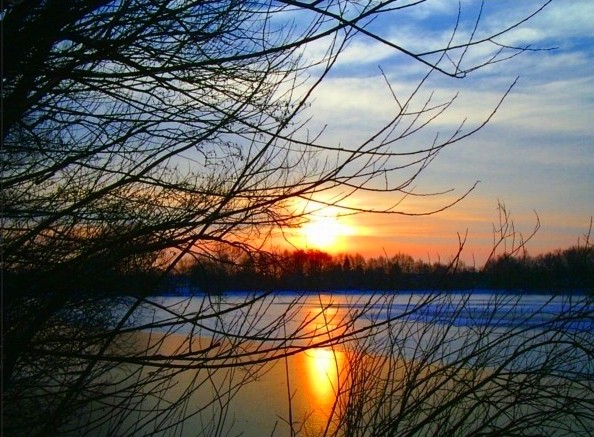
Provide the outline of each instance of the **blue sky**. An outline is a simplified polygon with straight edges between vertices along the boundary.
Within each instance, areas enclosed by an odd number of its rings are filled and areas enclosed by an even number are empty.
[[[482,263],[492,243],[492,224],[498,220],[497,200],[505,203],[520,231],[529,232],[535,222],[535,211],[540,218],[541,229],[528,247],[531,254],[574,245],[587,230],[594,211],[594,3],[590,0],[555,0],[533,19],[496,41],[504,44],[556,49],[524,53],[514,59],[478,70],[463,80],[434,74],[420,95],[434,92],[436,99],[446,100],[459,92],[456,102],[445,115],[434,122],[427,132],[399,145],[404,150],[430,141],[436,133],[447,135],[466,118],[466,127],[476,125],[487,116],[512,82],[519,76],[518,82],[493,119],[485,128],[470,138],[450,146],[441,153],[415,185],[419,193],[453,188],[457,191],[438,198],[406,199],[401,207],[413,212],[436,207],[463,193],[476,182],[481,182],[467,199],[444,212],[430,217],[362,216],[348,219],[362,231],[349,237],[341,249],[372,255],[402,251],[424,258],[448,257],[457,250],[457,233],[469,233],[464,259]],[[379,68],[384,71],[396,94],[404,96],[412,90],[426,71],[424,67],[368,38],[358,36],[343,54],[331,76],[317,91],[311,110],[315,119],[328,125],[322,140],[330,144],[355,144],[389,119],[396,106]],[[458,1],[432,0],[394,16],[373,22],[371,28],[392,41],[417,50],[431,50],[450,38],[458,10]],[[536,9],[543,2],[527,0],[520,1],[486,1],[478,34],[490,33]],[[463,0],[459,38],[468,35],[480,2]],[[355,205],[378,206],[394,201],[388,197],[361,194],[350,199]],[[494,50],[495,46],[481,46],[467,53],[468,63],[483,58]],[[406,173],[395,173],[392,177],[397,178]]]

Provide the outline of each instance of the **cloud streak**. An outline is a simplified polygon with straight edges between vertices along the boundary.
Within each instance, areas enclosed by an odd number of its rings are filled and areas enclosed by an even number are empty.
[[[509,84],[519,75],[520,81],[489,126],[474,137],[443,152],[419,183],[419,189],[433,188],[468,187],[480,179],[482,183],[469,198],[446,213],[431,218],[432,232],[428,226],[415,233],[421,244],[430,244],[430,239],[422,238],[423,232],[437,236],[467,229],[485,237],[490,231],[498,198],[507,201],[520,219],[532,220],[534,209],[540,214],[543,227],[535,245],[537,251],[554,249],[550,244],[566,246],[573,244],[594,213],[594,124],[591,120],[594,112],[594,37],[590,18],[594,15],[594,3],[589,1],[552,2],[538,17],[498,41],[503,43],[541,47],[559,46],[558,50],[523,54],[510,62],[498,64],[477,72],[464,82],[435,75],[427,89],[444,98],[460,90],[459,99],[449,113],[437,121],[431,132],[451,130],[467,117],[469,124],[480,123],[497,102]],[[311,114],[322,113],[329,126],[323,140],[330,144],[352,144],[363,139],[370,130],[376,129],[392,117],[396,108],[378,69],[370,68],[374,63],[381,64],[396,92],[403,96],[410,92],[426,69],[367,39],[356,39],[344,54],[335,72],[316,94]],[[386,35],[421,48],[434,46],[432,41],[446,38],[457,13],[448,1],[429,1],[426,8],[412,8],[403,17],[407,24],[399,27],[397,23],[376,23]],[[483,24],[487,32],[519,16],[517,2],[488,2]],[[396,246],[398,241],[409,243],[410,236],[389,218],[380,226],[381,219],[362,217],[362,227],[368,221]],[[485,253],[490,240],[481,236],[470,251]],[[532,9],[542,2],[522,2],[521,14]],[[486,51],[469,53],[473,62],[493,49],[488,47]],[[462,8],[477,6],[475,1],[463,1]],[[369,237],[370,245],[378,242]]]

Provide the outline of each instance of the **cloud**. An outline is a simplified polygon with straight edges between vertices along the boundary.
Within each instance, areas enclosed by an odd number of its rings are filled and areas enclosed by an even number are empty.
[[[573,0],[571,1],[555,1],[550,4],[534,17],[514,30],[499,37],[497,41],[506,44],[514,45],[535,44],[545,44],[564,45],[568,38],[583,37],[592,37],[592,18],[594,14],[594,2],[587,0]],[[487,28],[491,32],[500,27],[500,23],[510,22],[511,19],[519,19],[523,17],[518,12],[522,9],[516,8],[508,8],[504,6],[493,10]],[[544,2],[540,1],[532,2],[522,2],[528,5],[524,11],[536,10]]]
[[[543,39],[547,38],[572,37],[578,37],[586,35],[592,35],[593,24],[592,23],[592,17],[594,17],[594,2],[587,0],[571,0],[573,1],[554,2],[533,20],[529,24],[531,30],[535,35],[539,35]]]
[[[432,123],[426,135],[421,135],[397,147],[415,147],[430,142],[435,132],[448,133],[466,118],[469,124],[480,123],[499,100],[509,85],[520,75],[520,80],[488,126],[476,135],[447,149],[435,160],[416,184],[419,190],[457,188],[459,194],[479,179],[483,182],[467,199],[444,213],[424,219],[387,216],[361,221],[380,236],[369,243],[369,248],[386,242],[391,251],[405,243],[412,247],[415,242],[436,247],[445,241],[454,252],[456,232],[469,228],[471,236],[470,250],[485,253],[491,243],[491,223],[497,219],[496,200],[503,199],[513,212],[516,223],[528,232],[534,222],[534,210],[538,211],[543,227],[531,247],[532,253],[570,246],[586,230],[590,215],[594,215],[594,126],[591,121],[594,110],[594,38],[591,19],[594,15],[594,1],[555,1],[539,15],[498,41],[517,45],[532,44],[537,47],[559,46],[558,50],[523,54],[508,62],[493,65],[478,71],[462,81],[434,75],[419,96],[421,102],[433,91],[436,99],[445,99],[460,91],[459,97],[448,113]],[[399,98],[408,95],[427,69],[401,56],[391,56],[390,49],[383,49],[371,40],[362,38],[354,41],[332,77],[318,90],[311,114],[330,124],[324,140],[333,145],[357,143],[391,118],[397,107],[379,72],[371,64],[380,62]],[[453,9],[450,1],[428,1],[426,9],[411,8],[410,21],[383,23],[382,32],[404,46],[425,49],[449,38]],[[486,2],[487,12],[482,23],[484,32],[492,32],[534,10],[542,1],[513,1]],[[401,206],[411,210],[446,203],[448,197],[427,199],[410,198]],[[354,200],[376,208],[398,200],[398,196],[371,196],[362,194]],[[484,46],[468,53],[468,62],[477,62],[492,53],[494,47]],[[463,2],[463,7],[475,6],[477,2]],[[406,176],[401,172],[395,172],[394,178]]]
[[[458,12],[458,2],[453,2],[450,0],[430,0],[411,7],[402,9],[402,13],[409,19],[425,20],[437,16],[456,16]],[[463,0],[460,2],[463,7],[473,3],[476,0]],[[416,3],[416,1],[409,1],[408,4]]]
[[[347,47],[347,49],[340,55],[339,62],[340,67],[344,67],[350,64],[362,64],[377,63],[394,55],[394,49],[378,41],[372,40],[357,39]]]

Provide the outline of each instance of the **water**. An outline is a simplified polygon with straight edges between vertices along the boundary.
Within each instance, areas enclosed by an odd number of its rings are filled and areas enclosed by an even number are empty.
[[[557,296],[532,294],[520,295],[482,291],[484,292],[439,294],[419,293],[404,293],[388,294],[341,292],[304,294],[298,293],[261,294],[229,293],[219,296],[197,295],[190,297],[157,297],[150,300],[159,306],[146,305],[143,315],[144,321],[160,325],[156,329],[164,332],[170,329],[173,321],[177,321],[177,333],[187,333],[196,326],[176,319],[179,313],[189,318],[200,315],[199,324],[207,329],[214,329],[222,324],[230,327],[239,317],[245,319],[251,329],[261,329],[281,318],[293,327],[307,318],[324,317],[342,318],[355,314],[360,321],[381,322],[391,318],[405,317],[410,320],[452,324],[459,326],[494,325],[501,327],[537,326],[551,321],[563,313],[579,308],[587,315],[593,305],[582,296]],[[591,319],[586,317],[571,321],[571,328],[587,330],[594,326]]]
[[[148,356],[144,366],[127,367],[144,384],[138,405],[151,413],[143,416],[122,415],[100,430],[106,434],[144,435],[150,431],[160,435],[239,435],[248,436],[277,435],[375,435],[476,434],[482,432],[493,432],[505,426],[520,434],[539,429],[543,435],[579,435],[594,423],[574,421],[571,416],[590,409],[594,401],[594,364],[591,358],[594,347],[594,305],[583,297],[522,296],[490,292],[434,294],[426,293],[381,294],[368,292],[350,293],[309,293],[255,294],[231,293],[220,296],[158,297],[147,300],[132,322],[143,330],[133,335],[138,354]],[[560,402],[572,403],[571,414],[557,415]]]

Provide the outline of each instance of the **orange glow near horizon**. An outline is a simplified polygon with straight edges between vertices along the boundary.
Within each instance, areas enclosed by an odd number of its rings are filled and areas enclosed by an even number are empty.
[[[312,200],[299,205],[295,209],[295,214],[310,220],[297,228],[286,228],[274,235],[269,242],[271,250],[317,249],[332,255],[357,254],[367,258],[405,254],[426,262],[448,262],[458,254],[460,238],[466,238],[461,258],[466,264],[480,268],[487,260],[493,246],[493,224],[498,219],[496,208],[480,202],[468,200],[462,205],[457,205],[436,215],[416,216],[377,214],[349,214],[348,210],[333,206],[324,207]],[[544,226],[528,246],[529,253],[533,256],[576,244],[571,239],[573,235],[582,235],[579,221],[567,220],[567,226],[576,230],[573,234],[566,232],[561,234]],[[517,214],[518,221],[523,224],[521,231],[526,235],[530,234],[534,222],[533,211],[528,214]],[[360,198],[358,203],[348,204],[355,208],[376,207],[372,198],[365,206]],[[326,203],[331,203],[332,199],[326,199]],[[419,210],[431,209],[426,207]]]
[[[297,228],[285,229],[276,235],[271,242],[271,247],[278,249],[316,249],[333,255],[344,254],[359,254],[365,257],[373,257],[403,253],[409,254],[414,257],[424,257],[428,251],[423,245],[433,229],[428,229],[427,220],[418,220],[425,223],[413,223],[410,217],[401,217],[364,214],[346,214],[337,207],[327,207],[314,212],[308,217],[309,221]],[[451,247],[455,246],[457,233],[453,232],[446,244]]]

